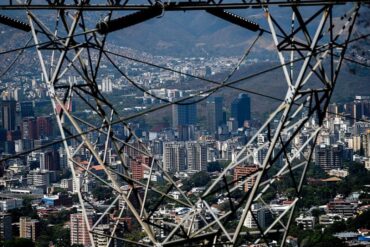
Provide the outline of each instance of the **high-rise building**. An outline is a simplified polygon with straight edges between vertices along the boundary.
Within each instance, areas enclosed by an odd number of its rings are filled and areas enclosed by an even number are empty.
[[[50,176],[49,171],[45,170],[36,169],[30,171],[27,176],[27,183],[28,185],[39,186],[44,186],[46,187],[50,185]]]
[[[370,129],[368,129],[366,133],[361,136],[362,141],[361,146],[363,151],[363,155],[368,158],[370,158]]]
[[[4,213],[0,213],[0,243],[4,241],[11,240],[12,238],[12,219],[10,214]]]
[[[207,143],[201,142],[203,143],[197,142],[187,142],[186,145],[187,156],[187,160],[188,170],[197,171],[205,171],[207,170],[208,156],[207,158],[208,148]]]
[[[80,244],[84,246],[91,246],[91,242],[89,236],[89,231],[82,213],[76,213],[70,215],[70,229],[71,245],[77,244],[76,245]],[[92,214],[87,214],[88,222],[91,227],[93,223],[93,219]]]
[[[186,164],[186,151],[185,144],[182,142],[169,142],[164,144],[163,165],[165,170],[168,171],[173,172],[184,171],[187,169]]]
[[[53,122],[51,117],[49,116],[39,116],[41,117],[37,117],[37,137],[38,139],[51,136],[53,133]]]
[[[132,174],[132,178],[136,180],[140,180],[144,178],[144,171],[146,168],[151,166],[152,158],[148,156],[142,155],[138,156],[137,155],[136,159],[131,160],[130,165],[131,172]]]
[[[59,163],[60,159],[59,158],[59,154],[57,150],[49,149],[45,150],[40,152],[40,169],[43,170],[48,170],[52,171],[59,170],[60,168]]]
[[[24,118],[23,118],[21,126],[22,138],[23,139],[33,140],[37,138],[37,132],[36,123],[36,119],[33,117],[26,117]]]
[[[196,104],[182,105],[178,105],[174,104],[173,106],[172,104],[172,114],[173,128],[177,128],[178,126],[185,125],[195,125],[197,122],[197,108]]]
[[[213,134],[217,131],[217,127],[223,124],[223,108],[222,110],[223,104],[223,98],[221,97],[212,97],[207,100],[206,104],[207,116],[206,114],[207,120],[207,128],[210,133]]]
[[[109,241],[109,237],[106,236],[109,236],[111,234],[111,230],[109,224],[100,224],[95,227],[94,232],[98,233],[99,234],[94,234],[93,239],[94,237],[95,246],[97,247],[101,247],[114,246],[112,243],[113,243],[113,239],[112,241],[110,245],[108,245]]]
[[[34,117],[34,106],[32,101],[24,101],[20,103],[21,117],[21,118],[30,117]]]
[[[14,100],[2,100],[1,102],[0,100],[1,112],[2,127],[7,130],[16,130],[16,101]]]
[[[194,140],[195,136],[195,126],[193,125],[180,125],[177,127],[178,135],[178,140],[181,141],[185,141]]]
[[[244,191],[246,192],[251,188],[252,188],[255,182],[255,176],[251,176],[258,171],[259,167],[255,165],[241,166],[239,165],[234,168],[234,181],[242,180],[244,179],[248,179],[248,180],[244,185]]]
[[[231,104],[231,117],[236,119],[238,123],[238,128],[243,127],[245,119],[246,120],[251,120],[251,105],[249,96],[246,94],[241,93]]]
[[[125,161],[129,166],[131,162],[130,161],[131,157],[135,158],[139,156],[143,153],[145,153],[145,147],[147,147],[142,145],[144,144],[137,141],[133,142],[130,142],[129,145],[125,145],[124,148],[124,153],[127,154],[126,159],[125,157]]]
[[[356,96],[354,102],[354,116],[356,119],[360,119],[369,118],[370,116],[370,96]]]
[[[18,235],[22,238],[26,238],[31,239],[35,242],[40,234],[40,223],[39,221],[35,219],[31,219],[30,217],[20,217],[19,223],[20,225],[20,231],[19,229],[20,235]]]
[[[112,79],[108,77],[107,77],[103,79],[101,85],[99,85],[102,92],[112,92],[113,90],[113,86]]]
[[[319,165],[324,171],[328,171],[332,169],[335,169],[342,168],[343,162],[343,146],[341,145],[331,145],[321,144],[316,146],[315,151],[315,161],[316,165]]]
[[[13,209],[17,209],[23,207],[23,199],[14,198],[11,198],[7,199],[1,199],[0,202],[0,211],[5,212]]]

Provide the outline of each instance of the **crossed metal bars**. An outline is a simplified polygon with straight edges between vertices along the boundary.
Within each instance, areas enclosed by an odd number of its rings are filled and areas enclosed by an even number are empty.
[[[27,4],[27,14],[41,67],[48,89],[67,156],[83,214],[89,231],[90,242],[94,247],[94,238],[101,236],[108,238],[108,247],[115,239],[131,244],[162,246],[197,245],[216,246],[220,245],[231,246],[252,243],[264,243],[268,245],[274,240],[284,246],[297,203],[301,199],[304,180],[330,99],[332,95],[360,6],[357,2],[341,21],[334,20],[334,5],[339,2],[306,1],[296,2],[243,2],[233,5],[221,2],[194,3],[186,2],[164,4],[164,10],[205,9],[209,6],[223,9],[256,6],[262,8],[276,49],[287,86],[286,98],[269,117],[255,135],[247,143],[237,156],[196,200],[190,199],[177,183],[130,127],[127,121],[130,117],[122,118],[112,103],[98,89],[97,78],[102,60],[114,63],[105,49],[106,34],[98,34],[96,29],[88,29],[84,14],[90,10],[139,9],[146,8],[146,5],[134,6],[127,1],[122,5],[88,5],[83,0],[79,5],[57,4],[47,7],[58,10],[54,31],[31,9],[44,9],[44,5]],[[110,188],[113,192],[114,198],[94,225],[89,225],[87,204],[91,203],[80,186],[88,179],[93,179]],[[265,197],[268,191],[275,191],[276,184],[283,179],[289,180],[295,190],[290,202],[281,212],[274,212]],[[152,158],[150,165],[145,165],[149,172],[149,179],[145,182],[135,180],[131,175],[127,161],[131,159],[128,149]],[[252,148],[258,151],[264,149],[268,151],[255,172],[235,181],[228,181],[227,175],[237,167],[246,165],[253,155]],[[119,232],[123,215],[131,216],[147,236],[148,244],[138,240],[130,240]],[[168,202],[179,204],[190,209],[175,224],[173,220],[160,219],[160,208]],[[96,114],[97,121],[91,123],[78,117],[69,110],[74,97]],[[291,23],[280,23],[269,10],[271,5],[283,5],[292,10]],[[266,226],[261,226],[251,207],[257,203],[262,204],[275,218]],[[224,212],[220,214],[213,211],[210,197],[221,194],[228,199]],[[249,213],[257,225],[257,236],[249,236],[252,231],[242,228]],[[114,225],[109,235],[96,229],[106,216]],[[161,173],[166,181],[165,190],[150,181],[155,172]],[[110,147],[119,159],[122,169],[118,170],[107,160]],[[300,147],[294,147],[292,140],[308,131],[310,135]],[[82,82],[65,82],[61,79],[69,73],[74,73],[83,78]],[[77,158],[82,149],[89,150],[88,164],[81,164]],[[251,181],[253,186],[239,198],[232,194]],[[106,177],[97,176],[91,169],[94,162],[102,168]],[[148,205],[148,193],[155,193],[159,198],[155,205]],[[222,83],[208,90],[209,92],[233,85],[236,81]],[[265,134],[268,141],[256,148],[258,134]],[[123,139],[115,133],[117,124],[128,134]],[[143,114],[186,100],[180,99],[149,110]],[[318,5],[312,14],[303,13],[307,5]],[[72,146],[66,139],[77,132],[75,140],[78,144]],[[14,5],[0,5],[0,9],[14,9],[26,6]],[[308,127],[309,120],[316,117],[319,123]],[[181,195],[177,200],[167,193],[176,191]],[[111,217],[113,209],[119,209],[115,219]],[[98,134],[95,139],[88,136],[89,131]],[[195,230],[195,222],[202,222]],[[104,139],[103,148],[98,144]],[[161,236],[160,231],[165,231],[165,237]],[[70,13],[64,9],[76,9]],[[281,156],[285,162],[280,164]],[[208,92],[203,90],[199,95]]]

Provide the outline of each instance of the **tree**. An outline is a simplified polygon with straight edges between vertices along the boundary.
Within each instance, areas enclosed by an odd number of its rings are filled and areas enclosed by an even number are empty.
[[[209,181],[211,181],[211,177],[210,176],[207,172],[203,171],[201,171],[194,174],[194,175],[189,178],[182,181],[182,189],[185,191],[189,191],[194,187],[199,187],[206,186]]]
[[[335,221],[328,229],[327,231],[333,234],[335,233],[342,232],[347,230],[347,227],[344,221]]]
[[[25,216],[37,219],[39,218],[36,211],[32,206],[32,198],[26,197],[24,197],[23,203],[23,207],[10,210],[9,211],[10,215],[11,214],[13,222],[17,222],[21,216]]]
[[[190,179],[190,183],[195,187],[201,187],[207,185],[207,183],[211,180],[210,176],[207,172],[201,171],[202,172],[195,173]]]
[[[325,231],[323,234],[321,231],[305,231],[304,233],[299,240],[301,239],[300,244],[300,246],[309,247],[325,247],[329,246],[342,247],[346,246],[343,241],[333,236]]]
[[[103,186],[97,186],[97,187],[93,189],[92,193],[95,199],[96,198],[98,200],[105,200],[110,199],[113,195],[111,188]]]
[[[216,161],[214,162],[212,162],[208,163],[207,167],[207,171],[209,172],[213,172],[217,171],[220,172],[222,171],[222,167],[220,163],[221,162]]]
[[[318,208],[314,208],[311,212],[312,216],[315,216],[313,217],[317,218],[322,214],[324,213]]]
[[[54,242],[56,247],[69,247],[70,245],[70,230],[65,228],[62,227],[64,226],[58,225],[54,227],[53,228],[53,236]]]
[[[370,210],[368,210],[366,211],[354,218],[349,220],[348,224],[349,228],[349,230],[353,230],[354,231],[360,228],[365,228],[369,229],[370,227]]]
[[[5,241],[4,243],[4,247],[34,247],[35,245],[32,241],[32,240],[24,238],[16,238],[14,239],[9,241]]]

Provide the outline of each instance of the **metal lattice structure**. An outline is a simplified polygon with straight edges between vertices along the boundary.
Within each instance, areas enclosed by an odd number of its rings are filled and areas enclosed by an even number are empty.
[[[331,96],[335,87],[345,54],[360,7],[360,1],[349,1],[337,10],[338,1],[274,1],[262,2],[258,1],[198,2],[186,1],[161,3],[149,1],[138,4],[130,1],[114,4],[89,1],[56,1],[50,4],[35,4],[30,1],[26,4],[12,3],[0,5],[1,10],[26,9],[29,23],[19,24],[22,29],[31,30],[38,57],[51,100],[75,185],[85,221],[89,222],[87,205],[91,199],[85,194],[82,188],[90,180],[94,180],[111,189],[114,196],[109,206],[103,209],[93,208],[101,216],[92,226],[88,225],[91,243],[98,235],[109,238],[108,245],[119,242],[135,245],[152,246],[239,246],[244,244],[263,243],[270,245],[275,240],[280,247],[285,244],[296,206],[303,196],[302,191],[305,177]],[[198,198],[190,198],[158,159],[151,152],[130,127],[129,121],[139,115],[147,114],[222,88],[232,87],[239,81],[226,81],[194,96],[166,103],[132,116],[121,116],[115,108],[115,102],[111,102],[98,88],[97,80],[102,59],[115,65],[113,57],[105,48],[107,34],[120,28],[136,24],[159,15],[164,11],[193,10],[204,11],[251,30],[268,33],[276,49],[287,86],[286,97],[234,159]],[[252,210],[254,204],[269,206],[267,193],[276,193],[275,184],[282,180],[289,181],[294,194],[289,205],[282,210],[273,214],[273,220],[263,227],[259,225]],[[134,180],[128,165],[135,152],[148,157],[149,178],[156,173],[161,174],[165,182],[160,186],[149,179],[145,182]],[[267,150],[264,160],[253,173],[232,182],[225,177],[237,167],[244,166],[254,157],[251,148],[258,146],[257,150]],[[232,18],[226,10],[250,8],[258,8],[264,13],[269,30],[261,30],[259,25],[234,15]],[[162,206],[169,203],[174,203],[190,209],[177,222],[161,217]],[[97,121],[90,123],[76,116],[70,109],[75,98],[95,114]],[[145,241],[128,239],[126,227],[122,219],[130,216],[146,237]],[[222,195],[229,199],[223,214],[215,213],[210,204],[215,195]],[[93,27],[86,20],[89,11],[108,11],[106,20]],[[294,138],[307,132],[307,124],[314,118],[318,122],[300,147],[294,147]],[[275,16],[273,10],[282,7],[289,9],[291,22],[281,21]],[[51,23],[38,17],[38,9],[47,9],[56,13],[55,21]],[[139,12],[115,20],[110,19],[113,10],[134,10]],[[246,217],[253,217],[258,227],[252,231],[243,227]],[[82,77],[83,83],[61,80],[71,72]],[[88,150],[89,162],[83,165],[77,158],[81,150]],[[253,185],[236,200],[233,194],[248,183]],[[121,166],[111,166],[109,149],[120,161]],[[107,233],[97,226],[104,221],[109,221],[112,227]],[[99,164],[105,175],[97,175],[92,169],[93,162]],[[263,143],[257,143],[258,134],[266,134],[267,140]],[[180,195],[176,199],[168,193],[175,191]],[[157,199],[153,202],[148,200],[149,195]],[[124,138],[116,132],[125,132]]]

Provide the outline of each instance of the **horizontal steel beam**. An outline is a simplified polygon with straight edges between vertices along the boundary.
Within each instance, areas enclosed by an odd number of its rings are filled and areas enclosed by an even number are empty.
[[[271,1],[263,4],[256,2],[245,3],[242,1],[237,1],[233,2],[216,4],[212,3],[207,3],[206,1],[196,2],[185,1],[179,2],[169,2],[163,3],[164,10],[169,11],[203,10],[219,8],[226,9],[236,9],[257,8],[261,8],[264,6],[279,6],[283,7],[296,6],[302,6],[333,5],[342,5],[348,3],[359,2],[366,3],[370,3],[369,0],[362,1],[356,0],[347,0],[343,1],[333,0],[326,1],[318,0],[304,0],[295,2],[287,1]],[[153,6],[150,4],[131,4],[129,2],[126,4],[113,5],[105,4],[91,4],[82,6],[75,4],[54,5],[44,4],[31,4],[27,5],[23,4],[0,4],[0,10],[15,10],[19,9],[38,10],[65,9],[70,9],[94,11],[117,10],[144,10]]]

